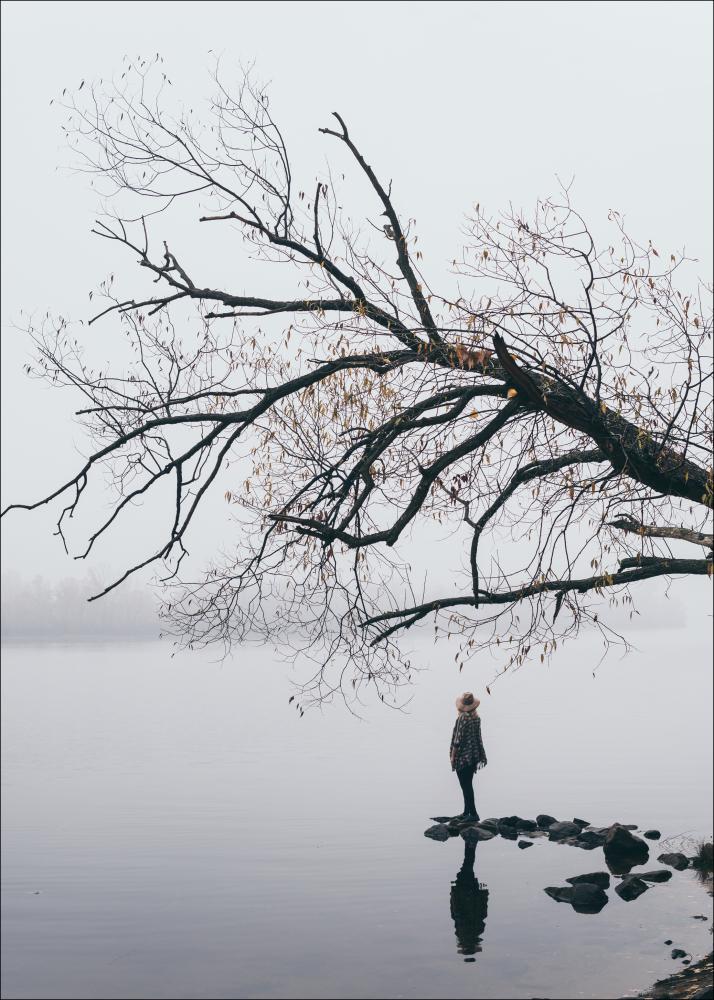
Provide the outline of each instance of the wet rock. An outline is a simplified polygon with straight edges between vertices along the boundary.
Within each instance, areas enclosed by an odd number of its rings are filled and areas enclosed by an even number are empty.
[[[672,876],[672,872],[666,869],[661,869],[648,872],[636,872],[636,877],[648,882],[660,883],[665,882],[670,880]]]
[[[547,830],[552,824],[557,822],[556,818],[547,814],[539,814],[536,818],[537,825],[540,829]]]
[[[447,826],[442,822],[431,827],[424,831],[424,836],[441,842],[448,840],[450,836],[450,832]]]
[[[575,817],[572,821],[582,829],[589,826],[589,822],[579,818]]]
[[[537,824],[534,820],[525,819],[516,815],[505,817],[500,818],[499,823],[515,829],[518,831],[529,831],[537,829]]]
[[[673,852],[675,853],[665,853],[658,856],[657,860],[662,863],[667,865],[679,871],[685,870],[689,865],[689,860],[681,853]]]
[[[714,986],[706,984],[693,994],[690,1000],[714,1000]]]
[[[550,825],[548,832],[549,839],[553,841],[561,841],[570,837],[578,837],[581,831],[579,826],[571,822],[565,821],[561,822],[556,822]]]
[[[573,909],[580,913],[589,913],[593,914],[601,911],[608,901],[607,895],[601,887],[597,885],[588,883],[579,883],[574,886],[574,892],[572,900]]]
[[[576,840],[576,846],[586,850],[591,850],[604,845],[605,839],[605,835],[595,831],[587,830],[583,830]]]
[[[615,891],[624,901],[632,901],[647,891],[649,887],[646,882],[636,876],[627,876],[615,887]]]
[[[544,891],[556,901],[570,903],[577,912],[586,913],[598,913],[608,901],[606,893],[597,885],[585,883],[580,883],[574,886],[560,887],[547,887]]]
[[[581,883],[592,884],[604,890],[610,887],[610,875],[606,872],[593,872],[568,878],[565,879],[569,884],[576,885]]]
[[[646,863],[649,858],[649,849],[644,840],[633,835],[624,825],[614,824],[608,830],[605,838],[604,847],[605,856],[608,867],[613,874],[628,874],[633,867]]]
[[[704,921],[708,919],[707,918],[706,915],[702,914],[697,914],[699,915],[693,915],[692,918],[700,921]]]
[[[499,820],[496,818],[486,818],[488,819],[481,820],[479,824],[482,828],[491,829],[494,833],[498,831]]]
[[[668,939],[664,941],[664,944],[667,946],[671,945],[673,943],[671,939]]]
[[[546,887],[544,890],[550,897],[559,902],[572,902],[575,890],[573,886],[569,886],[565,887]]]
[[[452,821],[453,818],[448,816],[438,816],[434,817],[429,817],[433,822],[439,824],[446,824]]]
[[[661,831],[654,829],[648,830],[643,833],[644,837],[651,840],[656,840],[660,839],[661,835]]]
[[[686,957],[687,953],[683,950],[679,948],[674,948],[671,952],[671,958],[674,959],[682,958]]]
[[[471,844],[486,840],[492,839],[496,835],[493,831],[477,826],[471,826],[463,829],[459,834],[467,844]]]
[[[500,822],[498,828],[498,833],[505,839],[516,840],[518,836],[518,831],[514,828]]]
[[[526,840],[519,840],[517,846],[521,849],[526,849],[533,846],[532,841]]]

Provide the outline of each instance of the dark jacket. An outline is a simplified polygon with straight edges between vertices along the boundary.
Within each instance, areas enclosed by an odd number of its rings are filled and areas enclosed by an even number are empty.
[[[452,763],[452,770],[462,770],[470,767],[475,771],[485,766],[487,761],[481,734],[481,719],[474,711],[473,713],[460,713],[456,721],[451,739],[450,752]]]

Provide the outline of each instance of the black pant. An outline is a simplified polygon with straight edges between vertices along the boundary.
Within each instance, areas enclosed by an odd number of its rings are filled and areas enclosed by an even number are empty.
[[[474,797],[473,784],[474,770],[470,767],[464,769],[458,770],[456,772],[463,794],[464,800],[464,813],[471,815],[476,814],[476,809]]]

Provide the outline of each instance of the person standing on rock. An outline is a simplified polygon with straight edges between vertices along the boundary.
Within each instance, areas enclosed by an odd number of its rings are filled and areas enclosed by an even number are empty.
[[[481,734],[481,721],[477,711],[480,701],[470,692],[465,692],[456,699],[458,715],[453,731],[450,748],[451,769],[456,772],[464,796],[464,811],[460,819],[479,819],[475,804],[473,785],[473,779],[475,772],[485,766],[487,761]]]

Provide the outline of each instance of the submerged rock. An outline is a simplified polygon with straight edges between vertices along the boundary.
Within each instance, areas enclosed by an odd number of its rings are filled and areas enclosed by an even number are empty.
[[[636,876],[627,876],[615,887],[615,891],[624,901],[631,901],[637,898],[649,889],[649,886],[641,879]]]
[[[661,835],[661,831],[654,829],[648,830],[643,833],[644,837],[651,840],[656,840],[660,839]]]
[[[604,890],[610,887],[610,875],[606,872],[593,872],[572,877],[566,878],[567,883],[574,885],[585,883],[594,885]]]
[[[437,841],[447,841],[450,837],[450,832],[447,826],[442,822],[431,827],[424,831],[424,836]]]
[[[686,957],[687,953],[683,950],[679,948],[674,948],[671,952],[671,958],[674,959],[682,958]]]
[[[665,853],[658,856],[657,860],[679,871],[685,870],[689,865],[689,861],[683,854],[676,852],[671,853]]]

